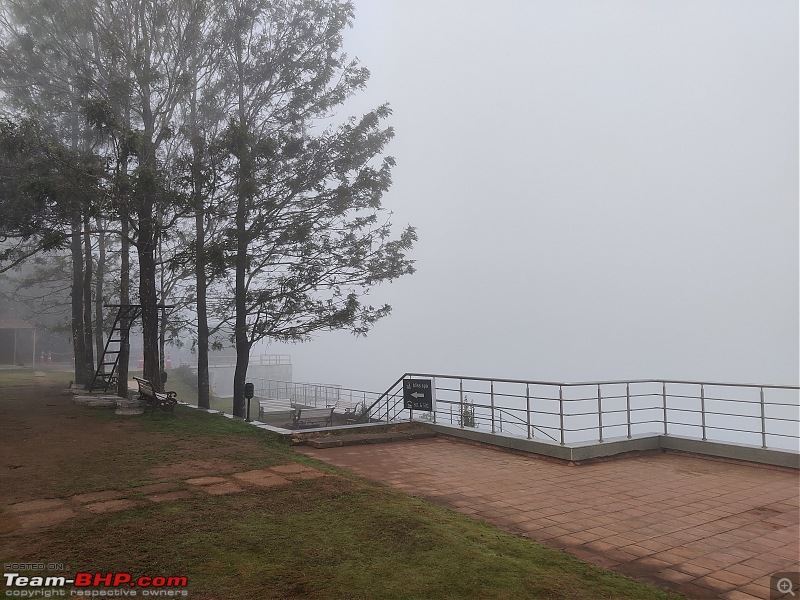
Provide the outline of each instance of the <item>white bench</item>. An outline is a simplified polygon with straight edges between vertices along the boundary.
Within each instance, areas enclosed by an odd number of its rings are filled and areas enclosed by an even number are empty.
[[[293,416],[296,408],[291,404],[290,399],[262,398],[257,400],[259,405],[258,414],[258,420],[263,421],[269,414],[278,415],[284,415],[289,413]]]
[[[293,427],[297,428],[316,425],[325,426],[332,426],[334,407],[318,408],[301,408],[297,407],[293,417]]]

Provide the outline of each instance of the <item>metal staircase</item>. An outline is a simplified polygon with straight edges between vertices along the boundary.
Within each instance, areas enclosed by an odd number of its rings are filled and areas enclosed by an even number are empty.
[[[142,307],[138,304],[128,304],[124,305],[104,305],[108,308],[118,308],[116,318],[106,342],[103,354],[100,359],[89,390],[100,390],[107,391],[111,387],[115,386],[117,382],[116,372],[123,343],[127,340],[130,329],[135,320],[141,315]],[[110,371],[106,371],[106,367],[111,367]]]

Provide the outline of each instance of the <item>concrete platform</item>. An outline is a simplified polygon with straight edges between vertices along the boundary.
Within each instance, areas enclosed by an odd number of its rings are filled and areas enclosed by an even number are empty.
[[[483,445],[440,437],[417,441],[320,449],[298,446],[294,450],[491,523],[507,531],[568,552],[580,558],[700,599],[748,600],[770,598],[770,576],[775,572],[800,571],[800,473],[790,469],[722,461],[680,454],[655,452],[571,466],[551,459],[512,453]]]

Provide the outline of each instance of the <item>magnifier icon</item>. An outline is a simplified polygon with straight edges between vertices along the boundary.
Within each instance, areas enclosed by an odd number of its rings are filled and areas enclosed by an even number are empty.
[[[797,597],[793,589],[793,582],[788,578],[785,577],[778,580],[776,584],[776,588],[780,593],[784,594],[788,594],[793,597]]]

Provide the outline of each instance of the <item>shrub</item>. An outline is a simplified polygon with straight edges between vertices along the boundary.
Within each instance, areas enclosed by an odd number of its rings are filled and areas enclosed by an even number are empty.
[[[460,414],[460,420],[459,424],[464,427],[476,427],[475,412],[474,405],[470,402],[466,402],[467,396],[464,397],[465,402],[461,405]]]

